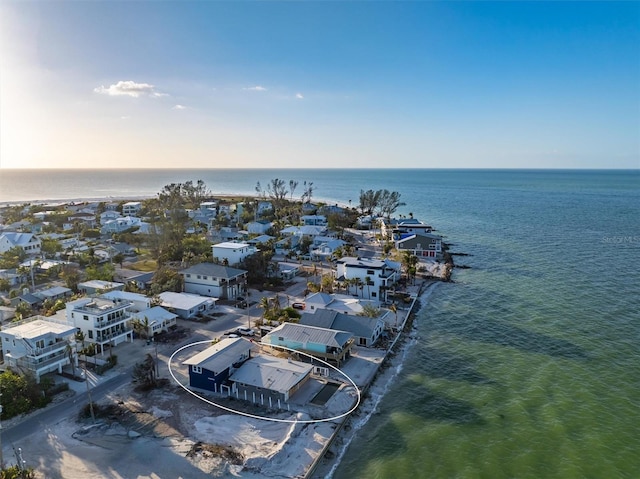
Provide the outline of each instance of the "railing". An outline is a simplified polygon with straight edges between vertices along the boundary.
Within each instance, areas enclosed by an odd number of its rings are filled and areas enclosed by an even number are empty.
[[[125,323],[130,320],[131,320],[131,316],[125,316],[121,317],[108,320],[96,321],[94,326],[98,329],[102,329],[121,323]]]
[[[101,335],[100,337],[95,339],[95,343],[102,344],[107,344],[113,339],[129,334],[134,329],[130,328],[124,328],[126,329],[119,330],[116,332],[105,335]]]
[[[60,352],[62,353],[57,354],[52,357],[45,359],[36,359],[32,357],[25,357],[17,359],[16,362],[17,365],[35,371],[44,367],[60,361],[60,360],[67,359],[68,361],[68,357],[64,351]]]
[[[67,345],[74,347],[75,345],[75,341],[58,341],[51,345],[47,346],[43,348],[33,348],[33,356],[39,356],[47,354],[47,353],[62,349],[66,349]]]

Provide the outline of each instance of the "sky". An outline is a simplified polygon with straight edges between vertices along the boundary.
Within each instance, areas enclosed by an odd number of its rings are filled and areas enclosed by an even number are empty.
[[[640,168],[640,2],[570,2],[320,1],[316,2],[234,1],[44,1],[0,0],[0,168],[386,168]]]

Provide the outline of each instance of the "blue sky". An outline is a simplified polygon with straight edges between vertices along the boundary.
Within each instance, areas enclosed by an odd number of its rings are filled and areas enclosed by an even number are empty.
[[[0,1],[0,168],[58,167],[249,168],[261,167],[588,168],[640,168],[640,2],[212,2],[167,2],[145,1],[111,2],[34,2]]]

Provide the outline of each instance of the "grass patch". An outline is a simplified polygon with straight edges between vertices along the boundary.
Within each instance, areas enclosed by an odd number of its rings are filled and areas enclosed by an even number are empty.
[[[129,264],[129,268],[134,270],[146,272],[152,272],[158,270],[158,265],[156,260],[150,259],[145,259]]]

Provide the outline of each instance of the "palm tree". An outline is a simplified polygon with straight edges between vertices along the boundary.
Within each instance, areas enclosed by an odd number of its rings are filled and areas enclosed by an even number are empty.
[[[65,349],[65,353],[69,360],[72,368],[72,372],[74,379],[76,375],[75,372],[75,356],[74,351],[69,341],[68,340]],[[77,350],[76,353],[77,355]]]
[[[370,293],[370,286],[371,280],[370,276],[365,276],[364,281],[367,286],[368,295],[368,299],[370,299],[371,298]]]
[[[395,303],[392,303],[391,307],[390,305],[390,309],[395,315],[395,323],[394,327],[398,328],[397,327],[398,319],[397,311],[397,307]]]
[[[258,306],[263,309],[262,319],[263,318],[264,319],[271,315],[270,314],[271,308],[269,300],[270,299],[265,296],[263,296],[260,301]]]

